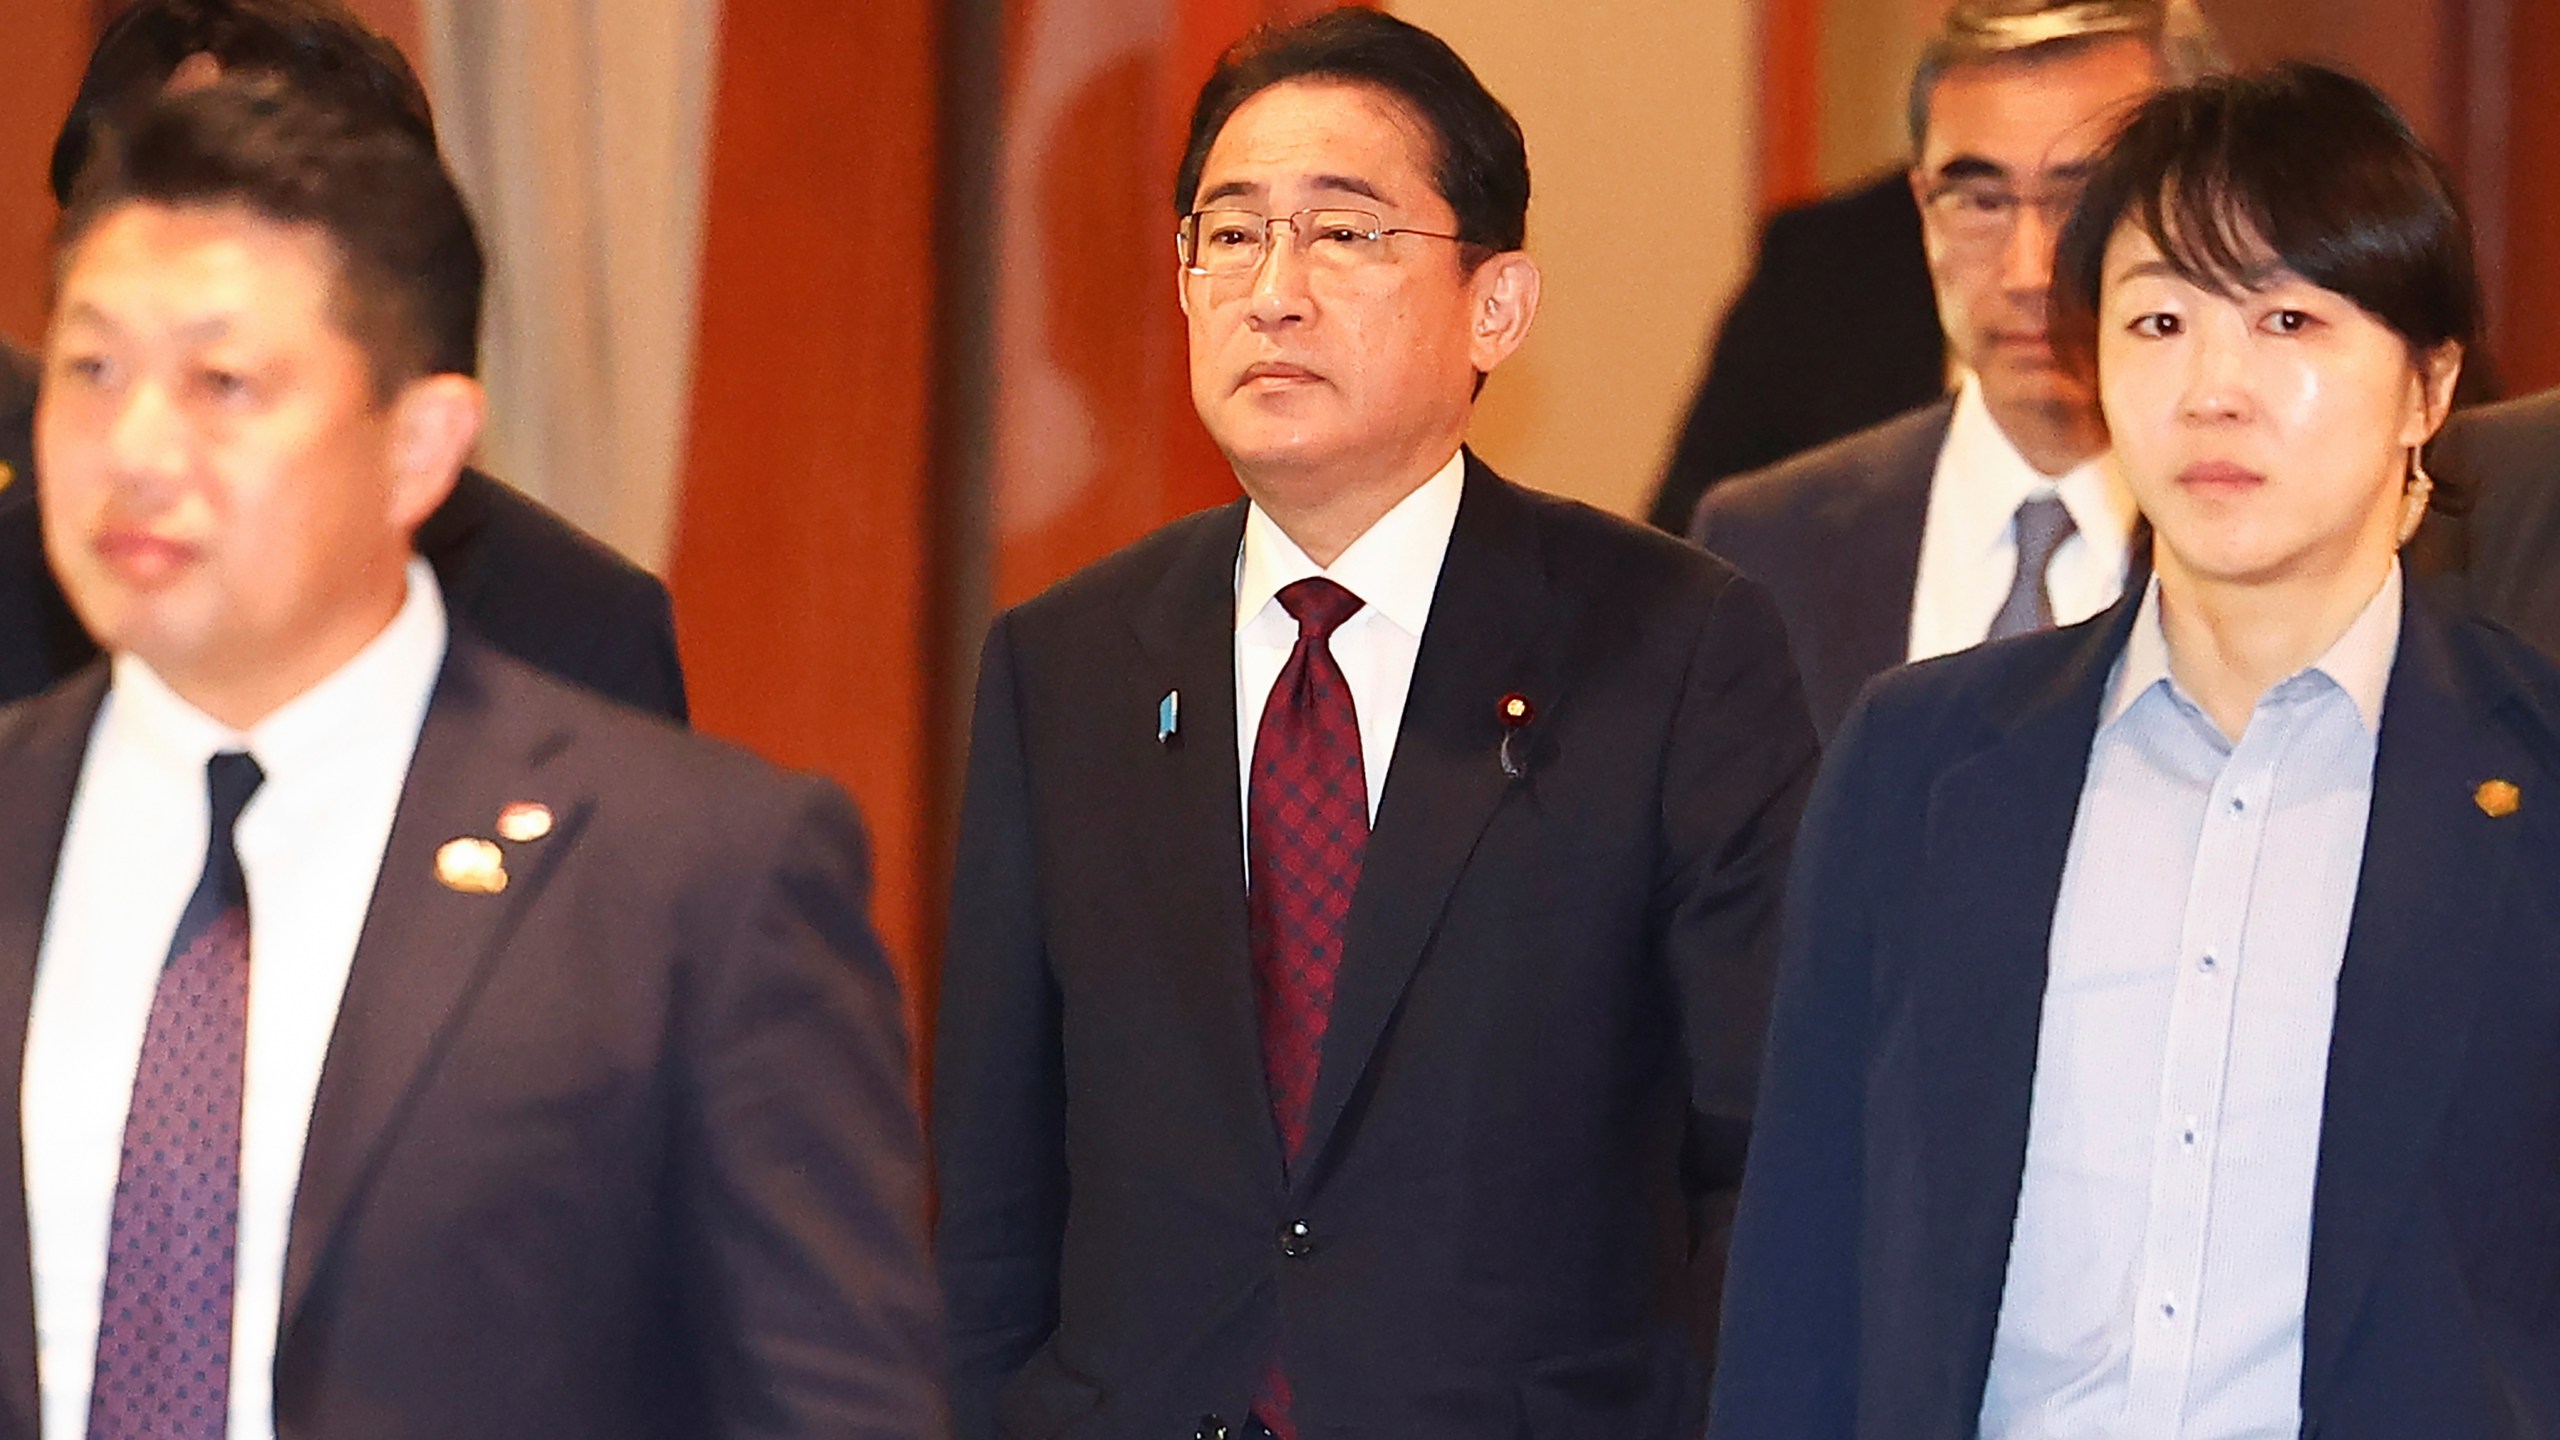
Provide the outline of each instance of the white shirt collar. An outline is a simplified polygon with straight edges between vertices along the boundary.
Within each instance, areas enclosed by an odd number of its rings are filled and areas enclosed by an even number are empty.
[[[2379,590],[2326,652],[2299,674],[2323,674],[2349,697],[2367,731],[2377,733],[2401,630],[2403,579],[2400,563],[2395,558]],[[2148,689],[2161,684],[2182,695],[2172,676],[2161,618],[2159,580],[2152,576],[2116,670],[2102,715],[2102,726],[2114,724]]]
[[[1240,628],[1265,609],[1283,587],[1318,574],[1337,582],[1407,634],[1418,637],[1423,633],[1463,492],[1464,452],[1460,452],[1371,526],[1328,567],[1318,567],[1257,502],[1249,506],[1238,563],[1236,620]]]
[[[2008,542],[2010,524],[2018,507],[2034,495],[2051,494],[2062,501],[2078,532],[2100,547],[2120,547],[2131,535],[2137,508],[2110,452],[2103,452],[2058,478],[2044,476],[2018,450],[1987,408],[1979,377],[1968,371],[1962,379],[1936,475],[1936,485],[1949,492],[1942,505],[1934,495],[1930,525],[1953,525],[1969,551],[1992,552]]]
[[[140,658],[127,652],[113,658],[110,701],[116,726],[135,741],[194,767],[225,750],[247,750],[270,779],[299,770],[342,750],[345,739],[413,719],[442,666],[450,633],[438,583],[426,561],[412,557],[406,568],[407,595],[400,610],[386,628],[338,670],[267,717],[245,735],[217,721],[178,695]]]

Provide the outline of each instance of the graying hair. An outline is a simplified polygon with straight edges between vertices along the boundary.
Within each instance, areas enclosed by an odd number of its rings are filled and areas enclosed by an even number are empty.
[[[2168,84],[2183,85],[2226,68],[2213,28],[2192,0],[1957,0],[1925,47],[1909,88],[1907,122],[1915,156],[1925,136],[1930,103],[1937,83],[1950,68],[1991,62],[2011,56],[2057,54],[2114,38],[2139,39],[2154,48]]]

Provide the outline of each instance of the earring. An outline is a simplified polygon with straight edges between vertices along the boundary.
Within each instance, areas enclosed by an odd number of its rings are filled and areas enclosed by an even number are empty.
[[[2434,482],[2424,467],[2421,448],[2412,446],[2409,455],[2408,477],[2404,490],[2403,512],[2398,529],[2397,544],[2405,546],[2415,534],[2424,520],[2431,500]]]

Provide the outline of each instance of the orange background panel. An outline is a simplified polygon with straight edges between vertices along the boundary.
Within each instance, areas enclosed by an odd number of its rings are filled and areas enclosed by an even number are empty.
[[[49,255],[55,208],[46,182],[52,143],[83,70],[94,35],[95,11],[89,0],[7,0],[6,37],[7,83],[0,85],[0,333],[27,346],[40,341],[49,292]]]
[[[835,777],[856,796],[871,830],[879,869],[875,916],[920,1008],[922,968],[940,925],[938,775],[942,727],[931,712],[939,687],[928,378],[933,372],[936,7],[931,0],[729,0],[716,107],[692,436],[671,582],[697,725],[785,764]]]

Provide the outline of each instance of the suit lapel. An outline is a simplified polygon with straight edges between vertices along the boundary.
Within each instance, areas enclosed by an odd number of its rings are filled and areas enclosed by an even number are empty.
[[[1909,448],[1877,472],[1871,513],[1848,533],[1848,541],[1870,551],[1850,558],[1864,582],[1853,592],[1851,642],[1856,648],[1856,674],[1883,674],[1909,658],[1912,645],[1912,602],[1920,591],[1920,537],[1928,527],[1928,490],[1938,476],[1938,452],[1946,448],[1946,432],[1957,416],[1954,402],[1940,402],[1930,423],[1913,429]]]
[[[1164,778],[1137,791],[1160,797],[1136,825],[1146,857],[1138,873],[1152,876],[1175,997],[1192,1019],[1186,1033],[1199,1037],[1209,1069],[1257,1137],[1275,1185],[1284,1167],[1264,1073],[1246,911],[1235,692],[1235,573],[1247,507],[1239,502],[1216,512],[1187,534],[1156,582],[1139,595],[1130,618],[1146,657],[1134,692],[1118,698],[1133,726],[1156,714],[1163,695],[1179,692],[1179,735],[1141,762]]]
[[[1915,1108],[1922,1122],[1912,1161],[1925,1171],[1923,1264],[1927,1288],[1951,1323],[1945,1337],[1960,1365],[1957,1393],[1977,1396],[1990,1353],[2022,1177],[2053,921],[2105,686],[2139,605],[2130,598],[2081,632],[2065,666],[1985,705],[1992,733],[1984,747],[1940,776],[1929,797],[1920,880],[1926,918],[1907,939],[1909,963],[1896,967],[1908,997],[1906,1037],[1917,1060]]]
[[[1908,658],[1918,562],[1937,462],[1951,426],[1953,402],[1941,402],[1912,423],[1904,443],[1872,470],[1858,513],[1829,528],[1842,549],[1825,563],[1840,588],[1832,601],[1843,618],[1841,637],[1846,654],[1840,673],[1862,679],[1903,664]]]
[[[0,1433],[33,1438],[38,1432],[38,1387],[31,1261],[19,1103],[29,1014],[39,951],[69,816],[93,724],[108,687],[108,671],[102,664],[12,712],[0,712],[0,788],[15,823],[0,827],[0,1071],[11,1078],[6,1106],[0,1106],[0,1242],[12,1258],[0,1267]]]
[[[1522,497],[1470,455],[1462,500],[1444,561],[1349,920],[1344,955],[1312,1103],[1301,1181],[1315,1172],[1354,1088],[1382,1037],[1481,834],[1511,783],[1497,761],[1503,734],[1496,708],[1506,691],[1526,694],[1545,715],[1557,714],[1558,681],[1534,645],[1549,611],[1546,578],[1531,510]]]
[[[2305,1314],[2303,1387],[2306,1421],[2315,1421],[2373,1281],[2420,1183],[2457,1081],[2485,976],[2501,965],[2500,928],[2524,821],[2486,816],[2472,798],[2482,782],[2541,770],[2481,708],[2469,708],[2444,634],[2415,595],[2408,601],[2377,748],[2367,837],[2349,938],[2338,982],[2313,1207],[2312,1248]]]
[[[346,986],[314,1103],[293,1213],[280,1310],[279,1350],[402,1116],[518,920],[575,842],[593,797],[544,788],[539,769],[569,743],[569,735],[524,704],[496,700],[511,680],[468,641],[457,638],[438,682],[400,800]],[[516,800],[538,800],[554,811],[554,829],[537,843],[505,846],[508,886],[497,895],[457,892],[437,880],[437,852],[457,837],[492,838],[499,809]]]

